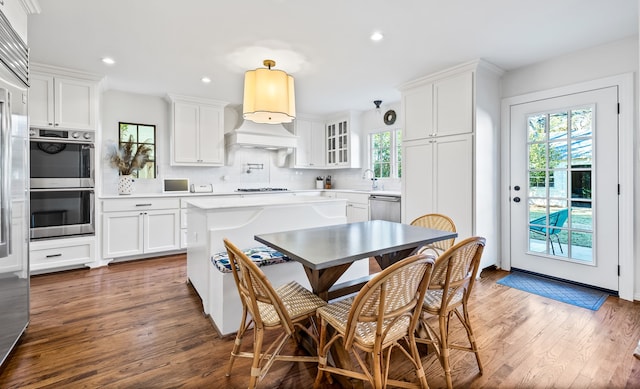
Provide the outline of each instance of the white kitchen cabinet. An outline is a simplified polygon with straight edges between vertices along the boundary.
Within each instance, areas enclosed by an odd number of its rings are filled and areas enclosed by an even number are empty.
[[[226,103],[215,101],[170,95],[172,119],[171,140],[171,155],[170,164],[176,166],[223,166],[225,158],[224,153],[224,107]]]
[[[42,74],[33,72],[30,77],[29,102],[29,110],[30,126],[40,128],[96,130],[97,126],[97,82],[83,79],[77,79],[49,74]]]
[[[356,222],[369,221],[369,208],[368,204],[356,203],[347,203],[346,214],[347,219],[347,223],[352,223]]]
[[[134,198],[122,200],[114,199],[103,200],[102,245],[104,258],[114,258],[143,255],[147,254],[171,251],[180,249],[180,203],[178,198]]]
[[[402,98],[404,125],[403,140],[407,141],[429,137],[433,137],[467,133],[473,133],[473,71],[458,73],[445,72],[437,74],[426,79],[420,79],[414,85],[410,84],[403,94]]]
[[[358,116],[354,113],[349,113],[344,116],[328,120],[326,124],[325,139],[326,160],[325,161],[327,168],[360,168],[360,144],[359,123]]]
[[[402,148],[403,161],[402,184],[403,189],[402,222],[409,223],[417,217],[429,213],[443,213],[452,218],[458,231],[458,241],[477,234],[488,240],[483,255],[481,266],[485,267],[497,263],[498,251],[499,197],[499,160],[500,84],[501,70],[483,60],[476,60],[411,82],[401,87],[403,111],[405,119],[405,129]]]
[[[345,192],[337,191],[325,191],[322,196],[348,200],[347,201],[346,210],[347,223],[361,222],[369,220],[369,193],[363,193]]]
[[[460,236],[471,236],[473,229],[472,221],[473,187],[473,138],[471,134],[466,134],[407,142],[403,149],[403,161],[405,168],[403,172],[403,203],[405,210],[405,216],[403,220],[407,223],[426,213],[439,213],[444,214],[452,218],[456,224],[457,230]]]
[[[95,260],[95,236],[79,236],[81,237],[32,241],[30,244],[30,268],[31,272],[41,272],[53,270],[61,270],[66,268],[75,267],[79,265],[92,266]]]
[[[292,167],[297,168],[309,168],[320,169],[325,167],[325,126],[323,121],[315,120],[309,120],[298,117],[294,123],[295,133],[298,137],[298,142],[295,150]]]

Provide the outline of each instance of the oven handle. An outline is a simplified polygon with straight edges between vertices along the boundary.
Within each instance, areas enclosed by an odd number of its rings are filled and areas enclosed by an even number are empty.
[[[0,183],[0,211],[1,217],[0,224],[0,257],[8,257],[11,253],[11,203],[10,199],[11,191],[11,181],[10,177],[11,169],[11,123],[10,94],[8,90],[4,88],[0,88],[0,141],[2,152],[0,167],[1,182]]]
[[[92,148],[94,147],[94,143],[92,141],[76,140],[64,138],[48,137],[39,137],[37,138],[31,137],[29,142],[38,143],[55,143],[76,144],[85,145]]]
[[[73,191],[77,192],[78,191],[87,191],[93,193],[95,189],[96,188],[90,187],[61,187],[59,188],[34,188],[30,189],[30,192],[56,192]]]

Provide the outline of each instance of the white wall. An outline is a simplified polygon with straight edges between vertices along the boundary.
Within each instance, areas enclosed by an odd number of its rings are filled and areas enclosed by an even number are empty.
[[[170,103],[161,97],[110,90],[101,94],[101,137],[97,145],[96,159],[102,160],[99,191],[100,195],[117,195],[117,171],[109,166],[104,159],[106,149],[104,145],[108,142],[116,142],[118,138],[118,122],[129,122],[156,125],[156,154],[158,170],[158,179],[136,179],[135,194],[162,193],[162,178],[189,178],[190,182],[196,184],[212,183],[216,192],[232,191],[240,187],[285,187],[289,189],[315,189],[315,176],[324,175],[323,171],[282,168],[275,166],[273,152],[255,149],[243,149],[238,151],[233,165],[221,167],[185,167],[171,166],[169,157],[170,149]],[[225,110],[225,131],[234,128],[238,119],[238,114],[232,106]],[[254,170],[250,173],[246,172],[246,163],[264,164],[264,170]]]
[[[638,36],[633,36],[626,39],[580,51],[571,53],[529,66],[507,72],[502,79],[502,98],[511,97],[527,93],[534,92],[596,79],[614,75],[638,71]]]
[[[635,154],[634,161],[640,161],[638,121],[638,66],[639,44],[637,35],[615,42],[572,53],[543,62],[508,72],[503,76],[502,85],[502,97],[505,98],[553,88],[630,72],[635,73],[635,121],[633,138]],[[635,213],[634,217],[635,255],[635,299],[640,299],[640,233],[639,229],[640,213],[640,170],[637,163],[634,174],[634,201]]]

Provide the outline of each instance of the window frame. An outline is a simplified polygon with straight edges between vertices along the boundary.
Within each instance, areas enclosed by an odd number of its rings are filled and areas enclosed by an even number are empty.
[[[138,123],[118,121],[118,147],[121,148],[123,143],[129,142],[127,140],[123,139],[122,126],[136,126],[136,147],[141,144],[151,145],[152,149],[152,154],[153,158],[148,161],[153,164],[153,169],[151,170],[154,176],[150,177],[142,177],[142,179],[158,179],[157,168],[157,126],[154,124]],[[153,127],[153,142],[140,142],[139,127]],[[136,179],[141,179],[139,176],[139,171],[134,171],[136,172],[132,172],[132,176]]]
[[[369,132],[367,139],[368,168],[375,172],[376,171],[375,166],[377,162],[374,158],[374,137],[379,134],[386,133],[390,133],[390,163],[389,161],[390,169],[390,177],[378,177],[376,174],[376,178],[386,180],[401,180],[402,164],[402,157],[401,153],[402,141],[402,130],[399,128],[380,128]]]

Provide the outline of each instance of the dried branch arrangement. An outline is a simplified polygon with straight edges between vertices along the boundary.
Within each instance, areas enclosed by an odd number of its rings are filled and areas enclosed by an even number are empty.
[[[119,147],[115,144],[112,145],[107,155],[107,158],[111,166],[117,169],[121,175],[129,175],[138,170],[143,169],[149,160],[150,154],[152,150],[150,146],[145,144],[139,144],[134,141],[133,136],[130,136],[129,141],[121,143]]]

